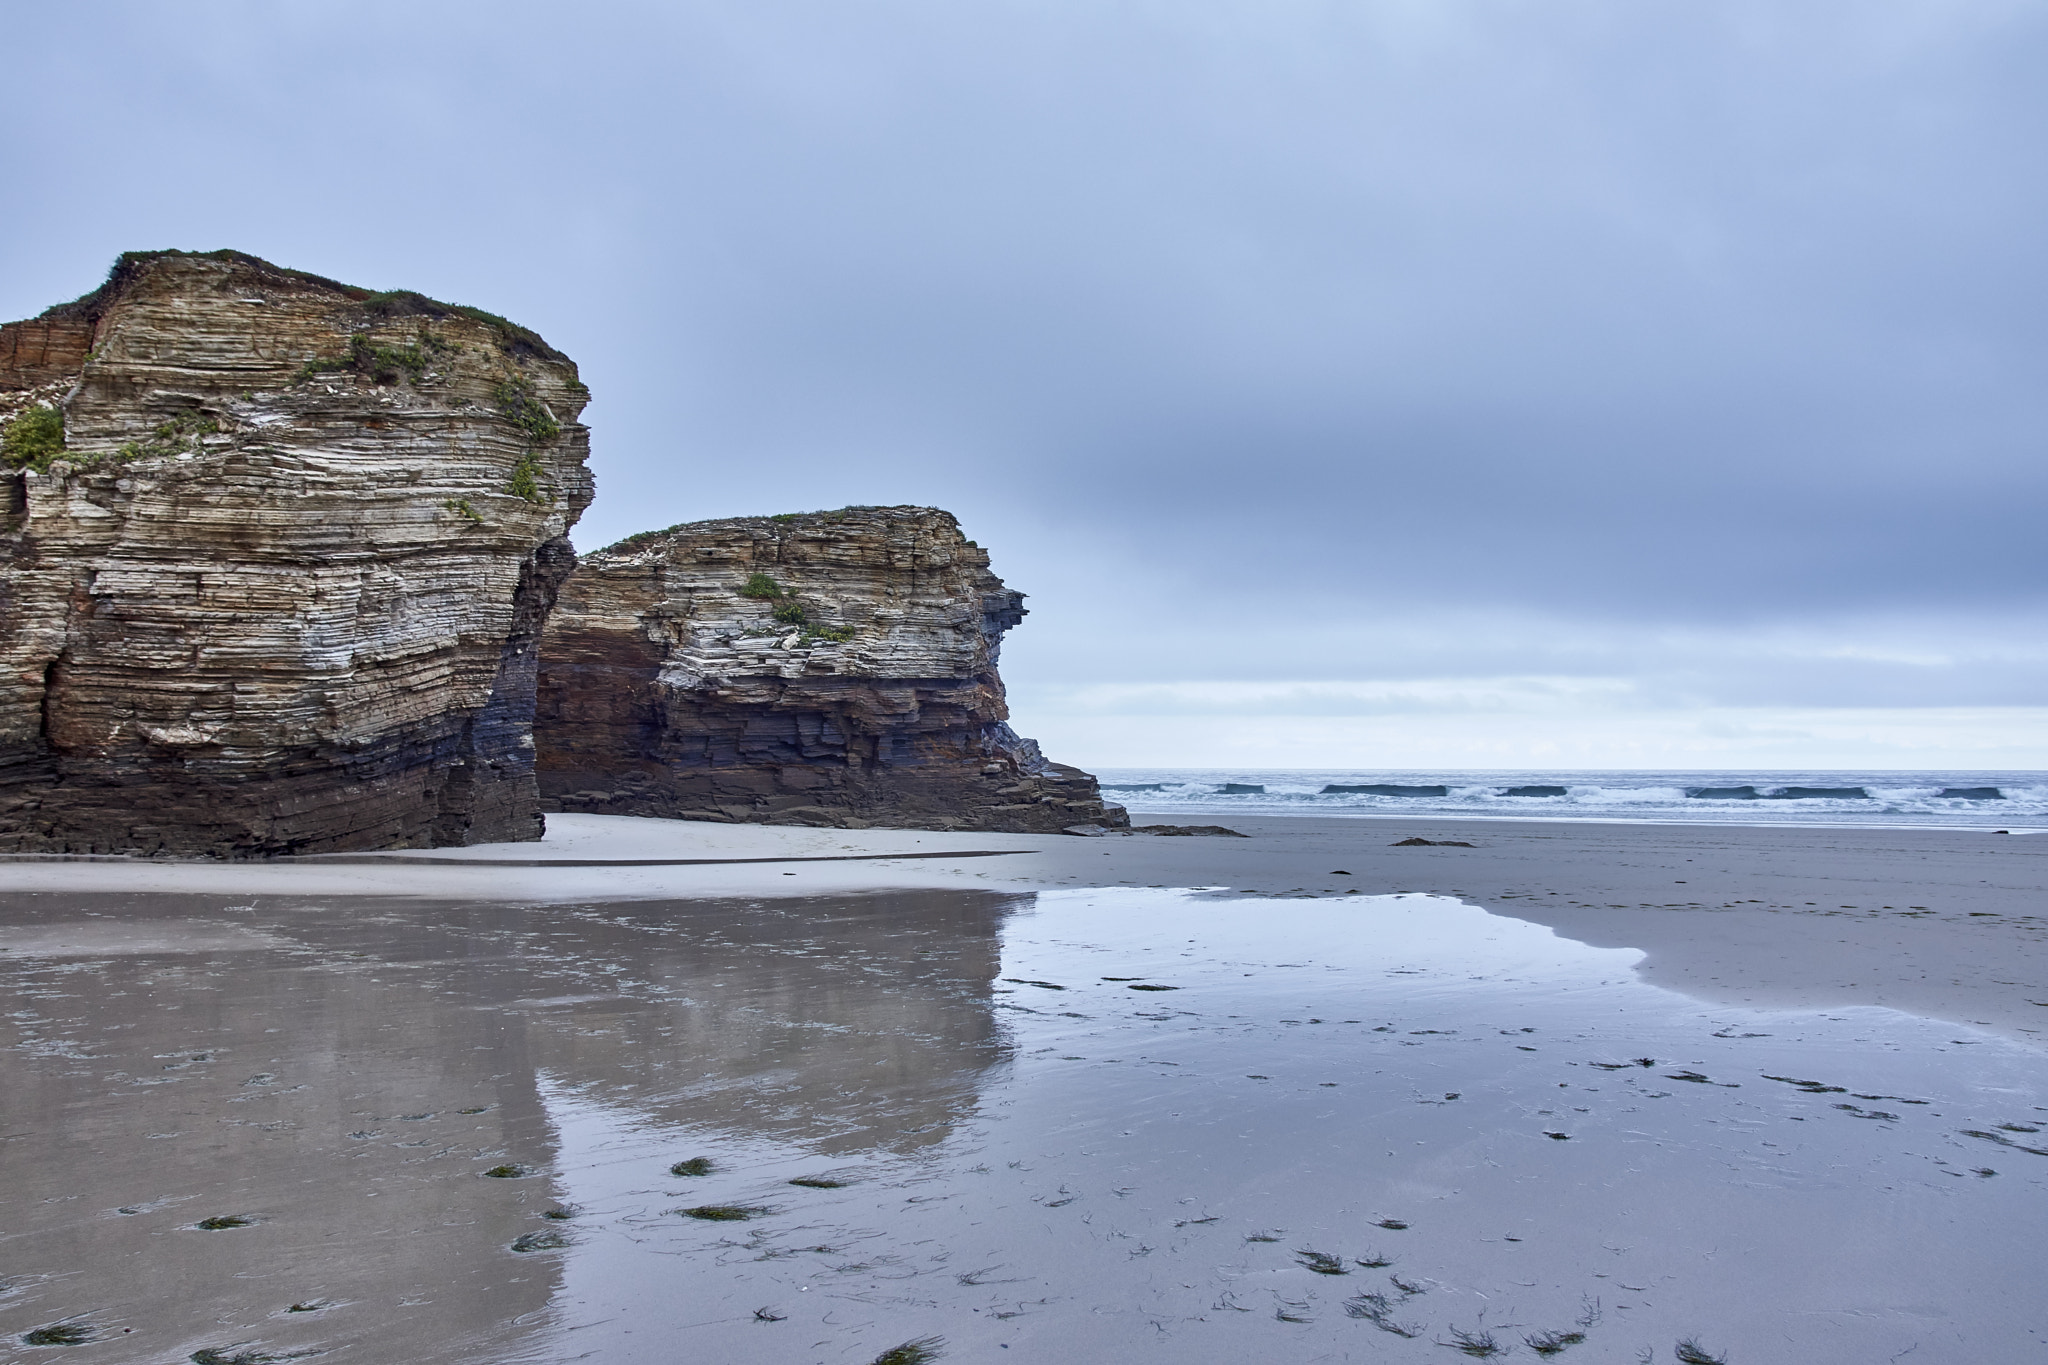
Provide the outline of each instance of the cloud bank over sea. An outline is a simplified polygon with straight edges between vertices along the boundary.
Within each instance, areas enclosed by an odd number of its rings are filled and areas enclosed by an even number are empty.
[[[46,208],[0,223],[0,314],[17,318],[91,285],[121,249],[232,246],[337,277],[491,304],[580,358],[590,385],[599,499],[578,531],[585,548],[682,520],[860,504],[938,504],[956,512],[1035,611],[1005,650],[1022,728],[1082,764],[1238,762],[1647,765],[2014,766],[2048,764],[2045,551],[2048,184],[2036,170],[2047,106],[2048,10],[2010,0],[1480,3],[1020,3],[1015,0],[610,4],[575,16],[534,4],[363,4],[48,7],[9,18],[21,131],[0,155],[9,183]]]

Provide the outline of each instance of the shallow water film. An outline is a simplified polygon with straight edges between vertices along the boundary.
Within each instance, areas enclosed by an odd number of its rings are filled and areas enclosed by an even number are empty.
[[[2040,1053],[1957,1026],[1875,1010],[1798,1013],[1711,1009],[1635,980],[1633,951],[1596,949],[1436,896],[1288,900],[1155,889],[535,906],[388,900],[18,895],[0,900],[0,968],[7,980],[0,1331],[24,1359],[269,1362],[319,1352],[350,1360],[867,1362],[912,1359],[1208,1362],[1489,1358],[1761,1362],[2024,1359],[2042,1352],[2033,1246],[2048,1209],[2048,1070]]]

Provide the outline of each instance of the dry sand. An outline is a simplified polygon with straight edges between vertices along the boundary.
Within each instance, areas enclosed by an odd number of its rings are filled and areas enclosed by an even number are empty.
[[[1097,886],[1226,887],[1259,895],[1434,892],[1547,926],[1592,946],[1644,949],[1643,978],[1704,1000],[1765,1006],[1879,1005],[2039,1042],[2048,1040],[2048,850],[2044,837],[1962,830],[1752,827],[1410,819],[1254,818],[1233,823],[1250,838],[1133,836],[1083,837],[731,826],[622,817],[556,815],[543,843],[245,865],[55,861],[0,862],[0,886],[25,891],[160,891],[303,895],[402,895],[551,901],[841,893],[896,887],[973,887],[1008,890]],[[1475,848],[1394,846],[1415,836],[1471,842]],[[665,859],[710,861],[672,865],[631,865]]]

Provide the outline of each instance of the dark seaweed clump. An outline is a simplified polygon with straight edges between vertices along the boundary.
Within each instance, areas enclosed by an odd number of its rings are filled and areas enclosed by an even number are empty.
[[[727,1204],[707,1204],[678,1210],[687,1217],[706,1221],[743,1221],[771,1212],[767,1207]]]
[[[711,1158],[699,1156],[674,1163],[669,1169],[670,1175],[680,1177],[698,1177],[710,1175],[716,1168]]]
[[[21,1339],[26,1344],[32,1346],[59,1346],[85,1344],[93,1340],[95,1335],[93,1328],[85,1323],[67,1322],[45,1325],[25,1333]]]
[[[1585,1333],[1577,1330],[1561,1331],[1554,1330],[1530,1334],[1523,1339],[1534,1354],[1545,1358],[1559,1354],[1571,1346],[1583,1343],[1586,1339]]]
[[[1416,1338],[1420,1333],[1421,1327],[1399,1322],[1392,1316],[1393,1306],[1386,1296],[1380,1293],[1366,1293],[1345,1302],[1344,1307],[1347,1316],[1369,1322],[1382,1331],[1405,1338]]]
[[[944,1337],[932,1336],[911,1340],[884,1352],[875,1358],[871,1365],[925,1365],[938,1359],[943,1352]]]
[[[221,1230],[252,1226],[252,1220],[239,1215],[220,1215],[201,1220],[194,1226],[203,1230]]]
[[[1344,1275],[1351,1272],[1344,1264],[1342,1258],[1325,1252],[1305,1248],[1297,1250],[1295,1254],[1301,1266],[1314,1273],[1331,1276]]]
[[[1484,1331],[1468,1332],[1454,1327],[1449,1329],[1450,1341],[1440,1343],[1472,1358],[1492,1358],[1504,1354],[1509,1348],[1503,1347],[1492,1333]]]

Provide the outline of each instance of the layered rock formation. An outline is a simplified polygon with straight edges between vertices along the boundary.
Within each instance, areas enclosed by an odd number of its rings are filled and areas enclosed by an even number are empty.
[[[1021,598],[989,571],[988,558],[944,511],[915,507],[856,507],[828,513],[708,521],[639,536],[586,557],[565,586],[545,632],[535,730],[541,788],[549,809],[730,821],[1024,831],[1128,823],[1120,806],[1105,805],[1092,776],[1048,760],[1010,729],[997,663],[1001,638],[1025,616]]]
[[[575,561],[565,535],[590,499],[586,431],[575,422],[588,396],[572,363],[531,333],[489,314],[403,293],[372,293],[228,252],[125,255],[100,291],[0,331],[0,515],[0,850],[199,853],[222,856],[459,844],[540,836],[530,725],[538,633],[559,584]]]

